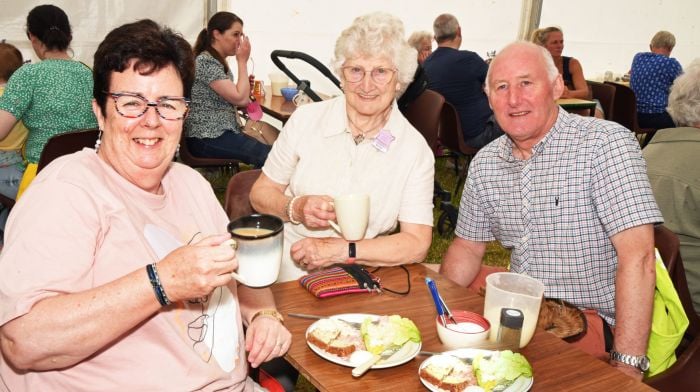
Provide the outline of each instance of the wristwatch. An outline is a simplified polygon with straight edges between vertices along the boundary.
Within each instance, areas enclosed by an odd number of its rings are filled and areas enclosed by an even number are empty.
[[[348,247],[348,259],[346,260],[346,264],[354,264],[356,256],[356,243],[354,242],[349,242]]]
[[[650,362],[649,358],[645,355],[636,356],[627,354],[620,353],[615,351],[611,351],[610,356],[611,360],[625,364],[636,368],[645,373],[650,367]]]

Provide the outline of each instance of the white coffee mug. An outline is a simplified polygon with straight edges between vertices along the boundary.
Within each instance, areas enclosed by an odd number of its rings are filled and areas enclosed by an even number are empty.
[[[281,264],[283,249],[283,221],[276,216],[261,214],[254,214],[241,217],[229,223],[227,229],[231,234],[234,245],[237,249],[238,268],[236,272],[232,274],[234,278],[247,286],[254,287],[264,287],[273,283],[277,280]]]
[[[370,205],[370,199],[368,194],[350,194],[341,196],[335,197],[333,202],[336,216],[337,223],[329,220],[328,223],[340,234],[348,241],[357,241],[363,239],[368,225]]]

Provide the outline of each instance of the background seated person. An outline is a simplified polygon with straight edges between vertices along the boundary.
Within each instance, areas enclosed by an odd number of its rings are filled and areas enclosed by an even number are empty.
[[[564,45],[563,31],[559,28],[553,26],[534,30],[531,35],[531,41],[546,48],[550,53],[559,72],[562,76],[565,86],[561,98],[591,99],[590,92],[580,63],[577,59],[572,57],[562,56]],[[603,109],[598,101],[595,114],[597,118],[604,118]],[[578,114],[588,115],[588,109],[581,111],[572,111]]]
[[[241,133],[236,118],[237,106],[245,106],[250,103],[250,85],[247,64],[251,50],[250,41],[243,33],[243,21],[235,14],[228,12],[218,12],[212,16],[207,25],[199,34],[194,49],[196,68],[195,81],[193,86],[191,110],[186,120],[187,136],[185,140],[192,154],[199,157],[235,159],[262,168],[271,147]],[[227,56],[235,56],[238,75],[234,84],[233,74],[226,60]]]
[[[700,314],[700,210],[700,173],[698,169],[700,165],[700,92],[700,59],[696,59],[674,82],[670,92],[667,110],[679,127],[658,131],[652,140],[642,151],[647,164],[649,178],[656,199],[663,214],[666,226],[679,236],[681,248],[681,254],[691,295],[696,312]]]
[[[7,170],[0,171],[0,193],[11,199],[15,198],[24,170],[23,158],[21,150],[26,140],[28,131],[21,121],[18,121],[7,135],[0,143],[0,167]],[[23,60],[21,52],[14,46],[3,41],[0,45],[0,97],[4,92],[5,86],[11,75],[23,64]],[[10,210],[0,205],[0,245],[2,244],[2,240],[5,224]]]
[[[630,87],[634,91],[637,103],[637,111],[638,123],[641,128],[652,128],[656,129],[671,128],[676,126],[672,118],[666,110],[670,88],[673,82],[682,72],[682,68],[679,62],[670,56],[676,42],[674,35],[667,31],[659,31],[653,37],[650,44],[650,52],[637,53],[633,59],[630,72]]]
[[[400,113],[394,99],[412,79],[417,65],[416,51],[405,42],[403,24],[397,17],[384,13],[371,13],[357,18],[341,34],[336,43],[332,68],[341,81],[344,94],[333,99],[301,106],[293,113],[272,149],[261,175],[251,191],[251,203],[256,211],[276,215],[285,220],[283,261],[279,281],[296,280],[308,271],[351,260],[359,264],[381,266],[420,262],[426,257],[432,238],[432,200],[434,176],[434,157],[424,138]],[[330,229],[328,221],[336,218],[332,202],[335,195],[370,194],[369,224],[363,240],[348,242]]]
[[[412,33],[408,40],[409,45],[415,48],[418,53],[417,61],[421,65],[425,60],[432,52],[432,34],[427,31],[418,31],[413,33]]]
[[[194,74],[192,48],[181,36],[146,19],[111,30],[94,55],[95,82],[93,107],[103,133],[98,152],[89,148],[53,161],[37,178],[15,207],[8,223],[7,241],[0,257],[0,342],[0,384],[8,391],[81,391],[99,389],[127,391],[253,390],[253,381],[247,378],[248,368],[284,354],[291,344],[291,335],[274,315],[274,302],[270,289],[252,289],[233,282],[230,272],[237,268],[237,259],[225,230],[229,220],[207,181],[193,169],[172,161],[181,136]]]
[[[495,239],[511,251],[510,271],[528,275],[545,283],[545,297],[564,299],[584,310],[588,320],[588,332],[576,345],[600,359],[607,358],[606,343],[617,352],[640,358],[646,354],[655,284],[655,261],[652,224],[662,221],[648,181],[639,145],[632,132],[612,122],[568,114],[554,102],[564,90],[563,81],[547,50],[531,43],[517,42],[500,51],[491,64],[487,80],[487,93],[497,119],[506,134],[482,149],[471,163],[460,206],[455,239],[448,249],[440,272],[463,286],[480,286],[475,281],[479,276],[487,242]],[[641,371],[626,364],[612,363],[631,376],[641,380]],[[614,343],[604,341],[604,322],[615,328]]]
[[[14,192],[9,190],[4,194],[9,197],[19,197],[35,176],[39,158],[48,139],[57,134],[81,129],[97,127],[97,122],[91,108],[92,92],[92,72],[86,65],[72,59],[69,53],[69,46],[72,39],[72,30],[67,16],[64,11],[53,5],[41,5],[32,9],[27,16],[27,36],[40,62],[23,66],[10,77],[3,95],[0,99],[0,139],[4,138],[18,121],[22,121],[29,131],[25,148],[25,157],[28,164],[20,184],[13,183]],[[12,167],[1,167],[0,178],[6,178],[17,170]]]
[[[429,82],[427,87],[443,95],[446,101],[453,105],[459,114],[464,141],[471,147],[480,148],[503,134],[494,117],[483,89],[485,79],[488,66],[476,53],[465,50],[459,50],[462,40],[461,29],[456,18],[450,14],[442,14],[436,18],[433,25],[435,38],[438,48],[426,60],[423,64]]]

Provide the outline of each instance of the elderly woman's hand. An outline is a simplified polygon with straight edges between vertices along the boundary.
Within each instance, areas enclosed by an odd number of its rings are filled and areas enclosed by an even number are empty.
[[[338,263],[344,263],[348,257],[348,246],[345,240],[338,238],[305,238],[292,245],[290,252],[293,260],[302,267],[311,270]]]
[[[283,355],[287,352],[291,344],[291,333],[276,318],[267,316],[259,316],[248,326],[246,334],[246,351],[249,351],[248,360],[253,368],[257,367],[262,363]]]
[[[214,288],[228,284],[232,280],[231,272],[237,268],[238,264],[233,247],[230,244],[230,234],[208,236],[195,243],[177,248],[157,264],[158,274],[168,299],[173,302],[198,298],[208,295]]]
[[[294,217],[299,218],[300,222],[309,228],[329,228],[328,220],[335,220],[336,218],[335,212],[333,204],[333,199],[329,196],[306,195],[299,198],[295,201],[294,208]]]

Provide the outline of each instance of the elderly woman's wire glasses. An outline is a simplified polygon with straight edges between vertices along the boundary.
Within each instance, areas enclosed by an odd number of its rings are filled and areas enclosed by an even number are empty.
[[[372,80],[376,83],[382,85],[389,83],[393,79],[394,75],[398,70],[394,68],[378,67],[368,71],[361,67],[355,66],[346,66],[342,68],[343,75],[345,80],[352,83],[356,83],[362,81],[367,73],[370,73]]]
[[[188,111],[190,101],[183,97],[162,97],[154,102],[149,102],[146,98],[139,94],[123,92],[109,93],[109,95],[114,99],[116,110],[121,116],[129,118],[137,118],[145,114],[149,107],[154,107],[158,115],[162,118],[168,120],[179,120],[184,118]]]

